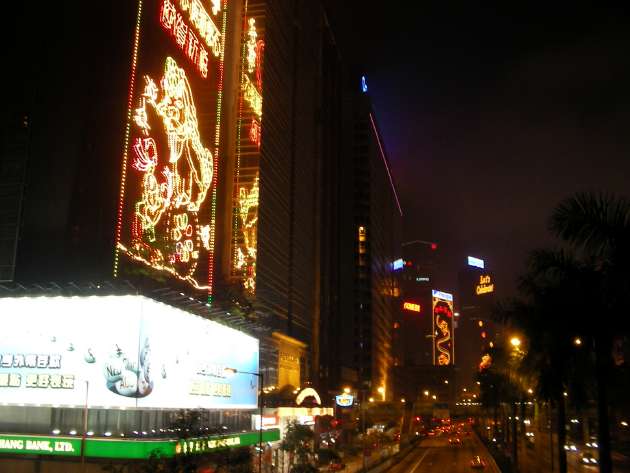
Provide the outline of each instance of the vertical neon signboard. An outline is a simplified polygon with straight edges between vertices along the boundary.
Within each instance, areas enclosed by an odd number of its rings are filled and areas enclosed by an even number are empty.
[[[233,201],[232,243],[231,247],[232,259],[231,276],[240,282],[246,291],[253,294],[256,288],[257,236],[259,193],[259,167],[262,132],[263,78],[265,18],[265,3],[259,0],[245,2],[242,23],[243,28],[240,79],[239,105],[236,148],[237,156]]]
[[[155,274],[175,278],[197,289],[211,292],[214,256],[216,183],[219,166],[219,140],[227,0],[204,2],[200,0],[139,0],[134,40],[116,234],[115,277],[120,274],[122,266],[151,268]]]
[[[433,345],[433,365],[446,366],[454,364],[454,341],[453,318],[453,295],[442,291],[432,290],[432,305]]]

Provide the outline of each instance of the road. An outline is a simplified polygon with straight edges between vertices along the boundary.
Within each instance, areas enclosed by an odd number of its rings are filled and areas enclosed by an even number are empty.
[[[485,473],[501,473],[485,447],[473,432],[468,436],[462,436],[462,445],[458,446],[449,444],[448,440],[449,436],[445,434],[435,437],[424,439],[399,463],[391,467],[387,472],[392,473],[469,473],[477,471]],[[470,467],[471,459],[478,454],[486,464],[486,468],[476,470]]]

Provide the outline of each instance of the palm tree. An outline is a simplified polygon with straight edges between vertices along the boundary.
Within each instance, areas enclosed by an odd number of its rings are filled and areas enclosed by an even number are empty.
[[[572,374],[582,372],[584,360],[572,345],[571,327],[577,333],[584,333],[580,323],[593,307],[592,287],[595,276],[590,267],[579,262],[569,253],[564,251],[538,250],[530,256],[528,272],[520,279],[519,290],[524,298],[496,306],[494,317],[511,325],[527,337],[527,348],[517,366],[523,391],[529,386],[536,389],[537,397],[548,401],[556,408],[559,468],[560,473],[566,472],[567,467],[564,446],[566,442],[566,404],[565,393],[569,385],[575,385],[574,393],[584,391],[583,378]]]
[[[612,367],[612,358],[611,354],[615,333],[628,333],[630,327],[627,316],[630,312],[630,273],[628,269],[630,262],[630,204],[628,200],[607,194],[579,193],[560,203],[553,212],[550,222],[550,228],[552,232],[582,254],[583,259],[592,263],[601,278],[598,287],[598,313],[608,315],[608,323],[594,323],[590,326],[595,348],[597,397],[598,405],[598,436],[600,473],[611,473],[612,469],[607,385]]]

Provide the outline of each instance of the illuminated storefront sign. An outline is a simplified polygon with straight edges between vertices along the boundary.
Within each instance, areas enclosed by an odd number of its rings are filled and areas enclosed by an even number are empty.
[[[336,403],[338,406],[343,407],[348,407],[352,406],[354,402],[354,398],[352,395],[343,393],[345,394],[338,395],[335,397]]]
[[[474,257],[469,256],[467,257],[468,261],[468,265],[470,266],[479,268],[484,269],[485,265],[485,263],[483,259],[481,259]]]
[[[221,449],[256,445],[260,440],[260,432],[246,432],[237,434],[209,436],[205,438],[197,438],[181,440],[170,439],[150,440],[85,438],[85,456],[91,458],[132,459],[138,460],[147,459],[158,453],[162,457],[170,458],[180,454],[197,454]],[[48,455],[72,457],[79,457],[81,453],[82,438],[73,437],[55,437],[0,434],[0,454],[35,455]],[[280,440],[280,429],[269,429],[262,432],[263,442],[272,442]]]
[[[481,275],[477,285],[475,291],[477,295],[492,293],[494,292],[494,284],[490,275]]]
[[[253,294],[256,288],[257,238],[259,191],[259,166],[263,129],[263,89],[262,78],[263,74],[265,17],[266,5],[260,0],[253,0],[245,2],[242,14],[243,28],[241,60],[239,105],[237,131],[236,156],[237,154],[235,188],[232,202],[233,208],[232,236],[231,251],[232,255],[231,276],[239,281],[247,292]]]
[[[453,318],[453,296],[448,293],[432,290],[432,319],[434,340],[433,347],[433,365],[446,366],[454,364],[454,341]]]
[[[406,301],[404,302],[403,303],[403,309],[406,310],[416,312],[421,312],[421,306],[418,304],[411,302]]]
[[[116,256],[113,275],[119,276],[122,263],[145,265],[162,274],[184,281],[197,289],[212,292],[212,278],[214,259],[216,180],[219,162],[219,135],[222,97],[224,33],[226,1],[203,2],[199,0],[139,0],[128,102],[128,116],[125,138],[116,235]]]
[[[275,428],[279,427],[279,419],[277,415],[263,415],[262,420],[262,428],[263,430]],[[251,417],[253,417],[254,423],[254,429],[259,431],[260,427],[260,415],[255,415]]]
[[[0,333],[0,400],[8,405],[45,405],[72,407],[88,402],[88,406],[114,408],[255,408],[257,404],[258,378],[254,376],[225,376],[225,367],[251,372],[258,371],[258,340],[240,332],[141,296],[0,298],[0,313],[11,318],[11,325]]]
[[[79,456],[81,449],[81,439],[73,438],[67,438],[63,439],[52,437],[29,436],[15,435],[0,435],[0,453],[34,454],[62,456]]]

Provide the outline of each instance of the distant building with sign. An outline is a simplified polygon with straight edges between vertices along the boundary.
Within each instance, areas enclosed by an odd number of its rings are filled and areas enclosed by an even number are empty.
[[[494,341],[499,328],[489,315],[495,300],[497,288],[494,274],[489,266],[471,265],[469,261],[461,267],[458,276],[458,282],[460,298],[459,337],[455,355],[463,362],[459,364],[459,373],[462,385],[470,387],[473,383],[481,358],[482,352]]]

